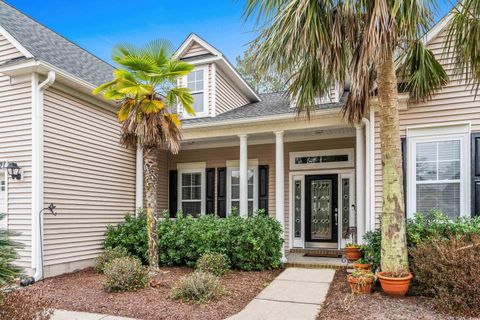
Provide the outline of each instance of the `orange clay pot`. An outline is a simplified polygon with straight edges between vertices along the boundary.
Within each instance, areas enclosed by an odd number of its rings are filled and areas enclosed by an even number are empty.
[[[345,250],[346,257],[349,262],[353,262],[361,258],[362,258],[363,254],[360,249],[361,248],[355,247],[346,247]]]
[[[370,264],[354,263],[353,265],[354,269],[360,270],[371,271],[371,266]]]
[[[385,272],[379,272],[378,277],[380,281],[381,286],[385,294],[396,297],[401,297],[405,296],[409,288],[412,278],[413,280],[413,276],[410,272],[406,277],[391,277],[385,276]]]
[[[349,275],[348,280],[352,293],[357,294],[370,294],[372,291],[372,285],[374,278],[372,277],[368,279],[361,279],[353,277]]]

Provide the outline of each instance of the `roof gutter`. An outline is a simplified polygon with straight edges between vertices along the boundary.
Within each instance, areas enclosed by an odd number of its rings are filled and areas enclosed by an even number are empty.
[[[21,280],[21,285],[26,286],[34,283],[42,279],[44,275],[43,262],[43,237],[42,233],[43,225],[43,203],[44,199],[43,194],[43,124],[44,98],[44,91],[52,85],[56,79],[56,71],[50,70],[45,80],[38,85],[38,74],[33,72],[32,79],[32,232],[32,252],[32,263],[35,270],[33,277]]]
[[[220,126],[224,126],[239,125],[247,123],[251,124],[254,123],[258,123],[268,121],[295,119],[295,113],[283,113],[285,114],[274,115],[259,117],[246,118],[230,120],[223,121],[202,123],[192,124],[186,124],[182,125],[182,129],[186,130],[191,129],[214,127],[217,128]],[[339,114],[339,108],[328,108],[330,109],[317,110],[313,116],[310,121],[317,119],[322,118],[329,115],[334,116]]]

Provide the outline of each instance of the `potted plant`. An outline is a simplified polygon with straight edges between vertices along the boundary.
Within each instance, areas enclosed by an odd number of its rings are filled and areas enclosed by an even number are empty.
[[[379,272],[378,275],[382,289],[388,295],[398,297],[403,297],[407,292],[409,288],[413,276],[410,272],[402,271],[395,272]]]
[[[370,294],[372,290],[372,286],[374,279],[374,275],[372,272],[363,270],[355,270],[352,274],[348,275],[348,281],[352,291],[352,293],[357,294]]]
[[[372,264],[370,262],[366,257],[362,257],[354,262],[353,265],[354,269],[359,270],[371,271]]]
[[[361,250],[360,249],[360,245],[352,243],[347,243],[345,247],[345,251],[346,257],[349,262],[353,262],[361,258],[362,258],[363,254]]]

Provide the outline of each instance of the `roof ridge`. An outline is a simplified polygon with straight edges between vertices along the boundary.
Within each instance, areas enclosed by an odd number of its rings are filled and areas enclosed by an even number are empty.
[[[104,60],[93,53],[82,47],[78,44],[67,38],[58,32],[39,21],[28,14],[18,9],[14,6],[3,0],[0,0],[0,2],[2,2],[9,7],[14,10],[18,12],[39,25],[55,34],[83,51],[88,54],[94,57],[101,62],[106,64],[110,66],[115,69],[115,66]],[[18,39],[14,37],[20,44],[22,42]]]

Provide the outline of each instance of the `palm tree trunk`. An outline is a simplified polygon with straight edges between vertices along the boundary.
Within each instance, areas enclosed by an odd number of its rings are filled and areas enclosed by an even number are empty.
[[[144,151],[144,162],[145,186],[147,205],[146,215],[147,223],[148,253],[150,272],[156,272],[159,268],[158,247],[157,210],[157,197],[158,175],[158,153],[156,148],[146,148]]]
[[[390,50],[378,65],[378,90],[380,118],[380,133],[382,157],[383,184],[381,226],[382,235],[381,252],[381,269],[385,272],[391,272],[408,271],[408,258],[406,236],[406,226],[403,187],[403,176],[402,167],[401,144],[399,126],[397,81],[395,69],[393,50]]]

